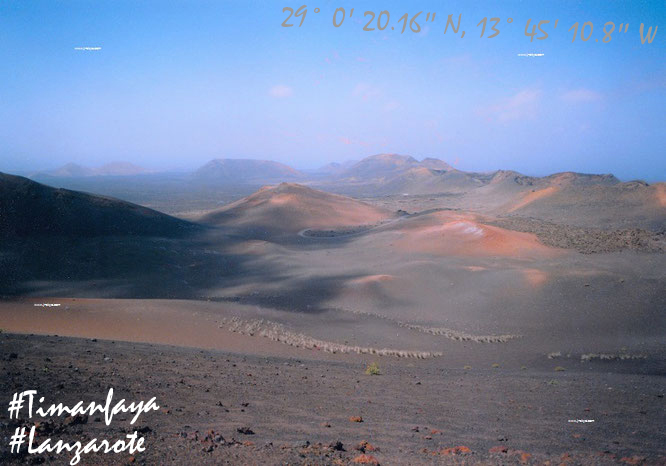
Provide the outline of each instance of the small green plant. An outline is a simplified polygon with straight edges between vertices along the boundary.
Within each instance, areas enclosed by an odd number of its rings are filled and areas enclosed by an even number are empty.
[[[366,368],[365,373],[367,375],[380,375],[381,373],[378,365],[374,362],[373,363],[372,363]]]

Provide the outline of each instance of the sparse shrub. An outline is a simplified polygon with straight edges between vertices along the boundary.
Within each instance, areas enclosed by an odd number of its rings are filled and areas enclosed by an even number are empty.
[[[630,360],[647,359],[646,355],[624,353],[620,354],[594,353],[589,353],[581,355],[581,362],[588,362],[594,360],[619,360],[623,361],[626,360]]]
[[[527,370],[527,367],[523,365],[522,367],[521,365],[521,370]]]
[[[558,372],[563,371],[567,370],[565,368],[561,366],[556,366],[554,370]]]
[[[479,343],[504,343],[513,339],[520,338],[520,335],[488,335],[484,336],[478,335],[473,335],[446,328],[430,327],[402,322],[398,322],[399,326],[424,333],[435,335],[440,335],[456,341],[473,341]]]
[[[390,356],[408,358],[424,359],[443,356],[442,352],[431,352],[402,350],[386,348],[378,349],[379,348],[354,346],[316,339],[309,336],[291,331],[281,324],[261,319],[244,320],[236,317],[228,319],[223,319],[219,327],[233,332],[251,336],[255,335],[296,347],[320,350],[335,353],[346,353],[369,354],[380,356]]]
[[[366,368],[365,373],[367,375],[380,375],[381,373],[378,365],[374,362],[373,363],[372,363]]]
[[[498,363],[493,363],[491,367],[494,368],[500,368],[500,364]]]

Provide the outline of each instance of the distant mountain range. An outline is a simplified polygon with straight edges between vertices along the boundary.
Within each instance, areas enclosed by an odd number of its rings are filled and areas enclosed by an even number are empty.
[[[468,172],[457,169],[437,158],[417,159],[408,155],[392,154],[376,154],[357,161],[329,164],[316,170],[302,171],[276,161],[243,159],[214,159],[193,172],[169,176],[165,173],[151,173],[130,163],[116,162],[94,169],[71,164],[50,172],[43,172],[32,177],[43,183],[81,191],[114,193],[117,197],[127,198],[131,193],[135,201],[155,203],[159,199],[171,196],[176,200],[188,199],[196,193],[197,199],[203,195],[214,196],[217,191],[225,191],[224,199],[236,199],[265,185],[276,185],[283,182],[296,183],[320,190],[359,198],[386,196],[445,196],[448,208],[471,208],[476,211],[493,214],[529,216],[557,222],[572,221],[572,212],[577,212],[575,223],[582,225],[602,225],[609,222],[622,226],[638,225],[659,230],[666,226],[666,183],[648,184],[642,181],[622,182],[611,174],[588,174],[565,172],[541,177],[525,175],[509,169],[485,172]],[[145,178],[137,189],[137,173]]]
[[[73,163],[69,163],[61,167],[54,170],[38,172],[31,175],[31,178],[49,177],[68,178],[72,178],[98,176],[129,176],[150,172],[146,169],[128,162],[117,161],[106,164],[99,167],[89,167],[80,165]]]
[[[386,180],[394,177],[398,175],[420,170],[427,170],[446,171],[454,169],[450,165],[441,160],[433,158],[427,158],[420,162],[410,156],[395,154],[379,154],[367,157],[343,170],[338,174],[338,178],[353,180],[371,181],[376,180]]]
[[[570,172],[559,173],[543,177],[528,176],[511,170],[478,173],[458,170],[442,160],[430,157],[420,161],[408,155],[392,154],[378,154],[366,157],[359,161],[333,162],[314,170],[299,170],[282,163],[266,160],[222,158],[211,160],[190,174],[190,180],[201,183],[227,185],[256,184],[273,184],[283,182],[296,182],[318,185],[345,185],[356,187],[367,185],[369,189],[383,193],[427,194],[431,193],[463,191],[509,179],[520,185],[529,186],[548,184],[592,185],[596,184],[611,185],[621,182],[611,174],[593,175]],[[141,174],[159,174],[128,162],[117,161],[98,167],[88,167],[70,163],[54,170],[36,172],[28,177],[35,179],[54,178],[81,178],[97,176],[131,176]]]
[[[229,184],[257,183],[278,182],[305,179],[306,175],[302,172],[291,167],[277,162],[265,160],[241,159],[214,159],[209,162],[194,172],[193,179],[202,182],[216,184],[222,183]]]

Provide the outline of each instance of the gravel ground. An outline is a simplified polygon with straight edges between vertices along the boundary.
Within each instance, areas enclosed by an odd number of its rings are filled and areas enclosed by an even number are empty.
[[[61,402],[70,406],[80,400],[102,402],[111,386],[115,391],[114,400],[138,401],[156,397],[161,410],[142,415],[133,427],[130,414],[118,414],[109,427],[96,416],[43,420],[22,418],[9,420],[6,408],[0,416],[4,445],[0,458],[2,464],[68,464],[71,453],[36,455],[10,454],[8,444],[16,427],[37,425],[38,439],[89,440],[93,438],[119,439],[136,430],[145,438],[146,451],[132,456],[126,453],[85,455],[81,464],[355,464],[582,464],[663,464],[666,460],[664,412],[666,381],[662,375],[631,374],[631,361],[599,361],[594,372],[487,369],[450,369],[414,362],[380,361],[380,375],[365,375],[365,367],[357,362],[322,361],[274,358],[156,345],[58,337],[5,334],[0,337],[1,397],[7,404],[15,392],[33,389],[46,398],[44,405]],[[584,423],[568,422],[579,419],[595,421]]]

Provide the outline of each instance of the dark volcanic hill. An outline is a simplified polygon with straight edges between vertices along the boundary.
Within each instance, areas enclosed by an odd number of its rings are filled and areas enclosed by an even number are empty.
[[[303,173],[291,167],[278,162],[263,160],[241,159],[214,159],[209,162],[200,168],[194,173],[193,178],[197,181],[208,183],[241,184],[248,183],[254,183],[263,184],[269,182],[296,180],[305,177]]]
[[[108,197],[49,187],[22,177],[0,173],[0,296],[25,295],[84,297],[88,296],[125,298],[132,297],[152,298],[197,297],[207,288],[236,273],[240,258],[234,259],[212,249],[224,244],[224,239],[206,241],[206,228],[150,209]]]
[[[197,229],[197,225],[175,218],[147,208],[116,199],[63,189],[52,188],[22,177],[0,173],[0,236],[14,236],[18,237],[52,235],[75,236],[92,236],[115,235],[176,237]]]

